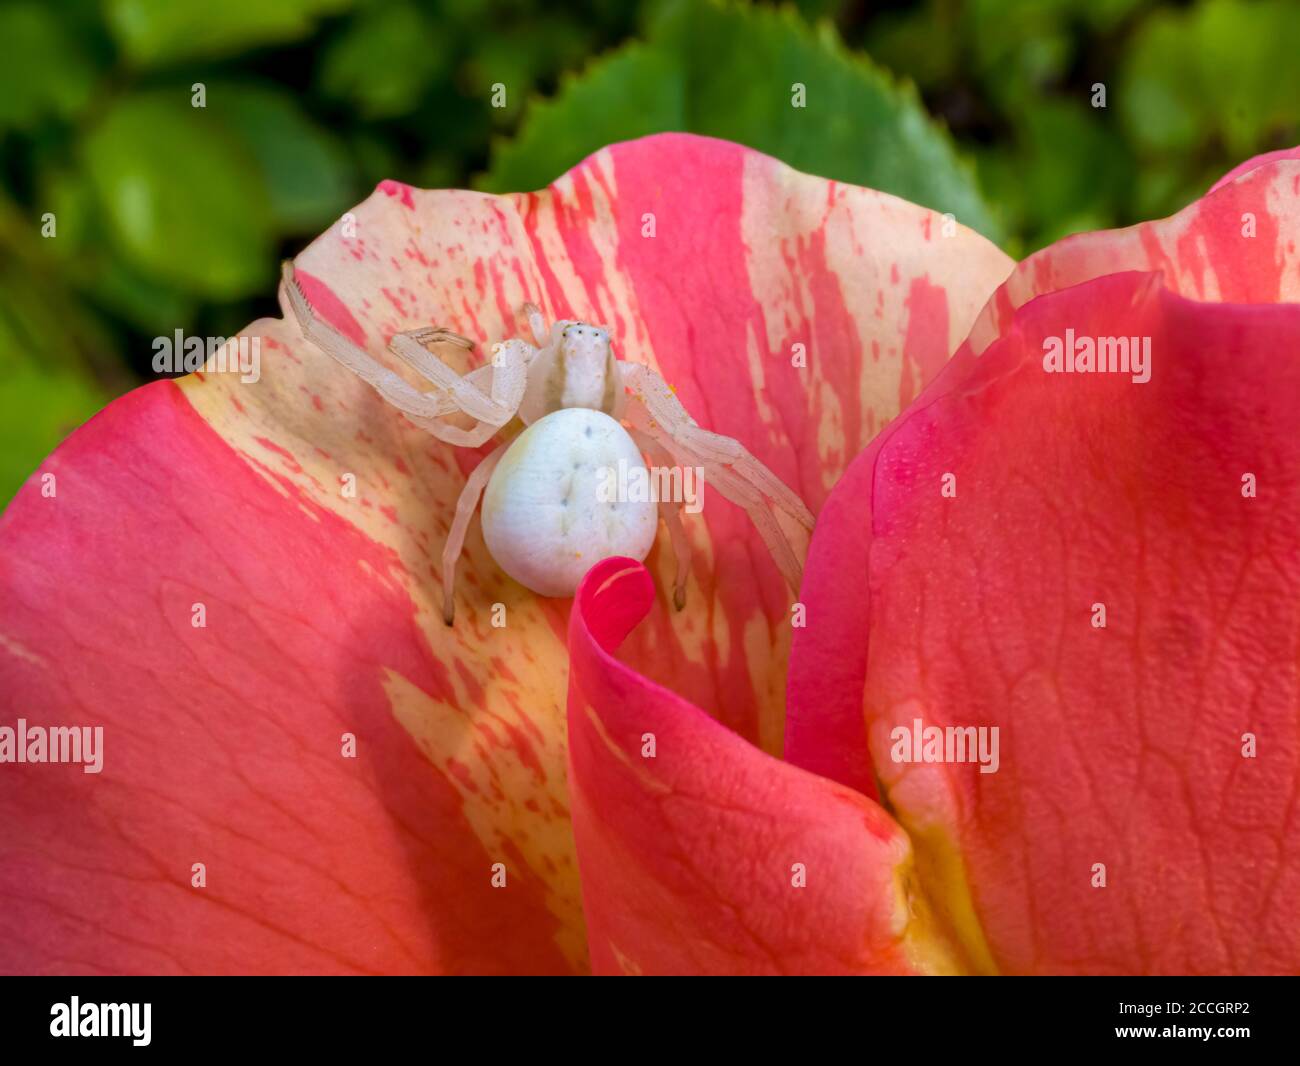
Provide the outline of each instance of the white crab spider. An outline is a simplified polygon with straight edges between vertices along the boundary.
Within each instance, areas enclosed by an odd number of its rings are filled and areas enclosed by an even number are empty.
[[[284,261],[283,274],[288,302],[306,339],[357,374],[414,423],[441,440],[462,447],[480,447],[517,416],[530,430],[497,446],[471,474],[461,494],[443,552],[444,619],[450,626],[454,616],[454,577],[468,525],[483,493],[501,498],[500,485],[488,483],[513,446],[529,437],[546,448],[562,447],[583,449],[571,434],[598,428],[598,438],[617,451],[620,432],[660,465],[700,466],[707,484],[748,512],[790,588],[798,594],[802,563],[776,519],[775,507],[811,530],[815,520],[800,498],[737,441],[700,428],[655,370],[615,358],[607,330],[571,320],[557,321],[548,329],[539,308],[529,302],[522,308],[537,345],[513,338],[494,345],[491,361],[461,376],[431,353],[430,346],[441,343],[472,349],[473,341],[444,329],[426,328],[394,334],[387,348],[437,387],[422,393],[317,316],[297,283],[291,261]],[[674,603],[683,608],[689,563],[689,546],[677,504],[664,501],[657,507],[669,530],[676,558]],[[515,520],[503,536],[488,537],[486,514],[484,535],[497,562],[514,577],[505,555],[538,557],[537,545],[511,541],[538,532]],[[634,516],[614,537],[614,543],[645,542],[639,558],[647,554],[657,525],[652,512],[647,539],[644,522]],[[478,425],[465,430],[446,421],[446,415],[468,414]],[[585,410],[582,419],[552,418],[542,434],[541,419],[574,409]],[[604,557],[636,550],[608,550],[583,561],[580,574]],[[545,595],[572,595],[577,581],[565,590],[546,589]]]

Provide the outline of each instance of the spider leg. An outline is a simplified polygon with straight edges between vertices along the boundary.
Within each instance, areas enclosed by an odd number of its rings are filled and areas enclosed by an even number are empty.
[[[706,480],[725,498],[746,510],[790,588],[798,594],[802,575],[802,561],[777,521],[773,506],[780,508],[811,530],[814,519],[800,498],[736,441],[700,428],[657,373],[639,364],[619,363],[624,384],[637,402],[626,406],[621,416],[664,446],[680,462],[703,466]]]
[[[297,321],[304,338],[353,372],[369,384],[388,402],[400,410],[417,425],[424,426],[429,420],[456,411],[456,404],[444,394],[420,392],[398,375],[381,364],[366,352],[316,316],[295,277],[292,262],[286,260],[283,265],[283,279],[287,302]]]
[[[396,334],[389,348],[437,386],[439,391],[422,393],[319,318],[312,309],[296,279],[291,260],[283,263],[283,280],[288,303],[305,338],[370,384],[385,400],[397,408],[411,421],[444,442],[463,447],[480,447],[510,420],[522,399],[526,384],[526,367],[531,349],[521,341],[504,342],[489,366],[479,367],[462,377],[428,352],[422,343],[448,343],[471,349],[474,343],[445,329],[428,328]],[[481,423],[468,431],[445,422],[445,416],[458,412],[467,413]],[[490,395],[484,394],[479,384],[490,376]]]
[[[797,595],[801,586],[802,574],[802,561],[779,524],[773,511],[760,492],[742,477],[726,467],[706,459],[682,444],[659,426],[647,430],[653,435],[659,435],[665,446],[671,448],[678,463],[700,466],[704,473],[704,481],[725,498],[744,509],[758,531],[790,589]]]
[[[454,587],[456,566],[462,551],[469,523],[478,505],[481,496],[492,473],[512,441],[505,441],[485,457],[471,473],[458,499],[455,514],[444,546],[442,559],[444,595],[443,604],[444,622],[450,626],[454,620]]]
[[[469,431],[446,425],[426,428],[441,439],[464,446],[476,447],[484,443],[513,418],[522,400],[527,384],[527,367],[532,350],[524,341],[510,340],[493,345],[491,391],[487,395],[467,376],[462,376],[430,352],[425,345],[446,342],[459,346],[472,345],[467,339],[440,329],[425,328],[394,334],[388,349],[448,394],[458,410],[481,423]]]
[[[426,348],[436,343],[446,343],[472,351],[475,345],[472,340],[445,328],[437,327],[425,327],[412,331],[407,331],[407,334],[418,340]]]
[[[768,502],[748,481],[721,465],[706,461],[702,464],[705,474],[705,480],[727,499],[745,509],[754,524],[792,592],[797,596],[802,583],[802,561],[779,524]]]
[[[665,427],[673,438],[710,462],[731,467],[776,506],[811,531],[816,521],[802,499],[736,440],[704,429],[698,425],[660,375],[648,367],[632,363],[619,363],[623,383],[643,405],[653,421]]]
[[[661,517],[669,531],[676,564],[674,587],[674,604],[677,610],[684,610],[691,555],[691,547],[681,517],[681,505],[672,501],[661,500],[658,505]],[[672,455],[647,432],[634,428],[629,433],[639,447],[650,455],[652,462],[665,466],[672,466]]]
[[[547,327],[542,313],[538,307],[530,301],[523,305],[523,311],[527,319],[536,343],[537,347],[542,348],[547,346],[550,342],[550,331]]]

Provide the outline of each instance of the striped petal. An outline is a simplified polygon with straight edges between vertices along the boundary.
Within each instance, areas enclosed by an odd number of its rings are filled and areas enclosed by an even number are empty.
[[[1294,302],[1300,299],[1300,160],[1295,149],[1253,158],[1225,176],[1205,196],[1173,216],[1119,230],[1084,233],[1063,239],[1020,262],[975,322],[969,337],[971,352],[977,355],[1008,329],[1017,309],[1038,296],[1110,274],[1129,270],[1159,272],[1168,290],[1201,301],[1252,303]]]
[[[262,345],[259,381],[215,370],[144,388],[114,403],[49,458],[0,519],[0,695],[8,722],[104,727],[103,774],[49,766],[6,766],[0,777],[0,970],[581,972],[589,966],[565,774],[566,602],[539,600],[500,573],[473,528],[458,576],[457,626],[443,626],[438,559],[461,486],[480,456],[433,441],[279,319],[255,322],[244,334]],[[739,439],[817,508],[850,458],[932,378],[1012,263],[981,238],[933,213],[883,195],[798,174],[768,158],[726,142],[669,134],[606,149],[540,193],[500,197],[384,184],[295,260],[298,274],[320,314],[381,361],[392,333],[436,322],[484,344],[524,332],[520,304],[609,324],[620,356],[657,366],[701,424]],[[713,500],[689,527],[695,559],[684,613],[657,608],[625,645],[624,658],[769,752],[780,751],[789,597],[746,516]],[[648,561],[660,589],[673,567],[665,533]]]
[[[1230,184],[1243,175],[1263,165],[1283,160],[1293,160],[1300,159],[1300,146],[1292,148],[1275,150],[1253,157],[1234,168],[1212,186],[1211,192],[1215,191],[1221,186]]]

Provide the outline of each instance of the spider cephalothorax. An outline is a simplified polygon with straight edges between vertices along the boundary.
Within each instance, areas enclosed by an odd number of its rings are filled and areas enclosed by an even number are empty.
[[[520,406],[520,415],[526,423],[564,408],[589,408],[614,416],[617,397],[617,365],[607,330],[581,322],[558,321],[547,331],[539,312],[531,304],[524,308],[531,321],[535,312],[539,318],[532,326],[541,348],[529,360],[529,383]]]
[[[811,531],[814,518],[800,498],[737,441],[701,428],[654,369],[615,358],[607,329],[579,321],[561,320],[548,327],[539,309],[531,303],[523,307],[535,344],[516,338],[493,344],[491,361],[461,376],[431,353],[441,343],[472,350],[473,341],[447,330],[431,327],[394,334],[388,349],[436,387],[423,393],[315,315],[286,260],[284,271],[286,297],[305,338],[360,376],[411,421],[439,439],[462,447],[480,447],[518,416],[528,429],[492,451],[471,474],[460,498],[443,553],[444,619],[453,622],[455,568],[470,520],[485,489],[484,536],[498,564],[521,583],[545,595],[571,595],[583,573],[602,558],[622,554],[643,560],[653,541],[656,505],[669,530],[677,560],[674,600],[679,610],[684,604],[690,546],[682,526],[680,501],[602,500],[595,491],[597,476],[610,462],[639,462],[641,452],[662,466],[698,467],[711,488],[749,513],[792,591],[798,592],[802,564],[775,517],[782,510]],[[456,414],[468,415],[478,424],[466,430],[446,420]]]

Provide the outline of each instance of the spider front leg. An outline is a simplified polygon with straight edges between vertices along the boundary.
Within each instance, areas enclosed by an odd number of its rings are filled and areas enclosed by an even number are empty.
[[[551,332],[547,327],[545,319],[540,309],[530,301],[523,304],[523,312],[528,322],[538,348],[544,348],[551,343]]]
[[[792,591],[797,595],[802,577],[802,562],[776,519],[773,506],[785,512],[811,531],[815,520],[803,501],[738,441],[700,428],[659,374],[640,364],[618,363],[623,385],[631,394],[632,402],[627,405],[622,417],[665,447],[679,462],[703,466],[707,480],[724,497],[747,511]]]
[[[494,353],[492,363],[462,377],[427,351],[423,344],[445,342],[472,347],[472,342],[448,331],[425,329],[396,334],[389,349],[440,388],[437,392],[422,393],[317,316],[296,279],[292,262],[286,260],[283,265],[284,288],[288,304],[305,338],[372,386],[386,401],[400,410],[409,420],[441,440],[461,447],[479,447],[512,418],[520,403],[527,385],[527,365],[534,350],[522,341],[505,341]],[[468,430],[446,423],[445,416],[459,412],[470,415],[481,424]],[[479,387],[481,382],[490,381],[488,395]]]
[[[480,424],[467,431],[444,423],[424,427],[440,439],[464,447],[478,447],[485,443],[514,417],[522,401],[527,385],[527,367],[535,350],[522,341],[514,339],[494,344],[490,366],[491,378],[490,393],[485,395],[470,375],[461,376],[429,351],[430,344],[445,343],[471,350],[474,344],[466,338],[445,329],[427,327],[393,334],[388,349],[426,378],[446,391],[458,410],[476,420]]]

